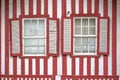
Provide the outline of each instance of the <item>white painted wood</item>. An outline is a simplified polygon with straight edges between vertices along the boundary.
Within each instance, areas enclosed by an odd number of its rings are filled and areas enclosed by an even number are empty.
[[[104,64],[103,60],[103,56],[100,56],[99,61],[99,73],[97,74],[102,75],[103,75],[103,71],[104,67],[103,64]]]
[[[17,74],[20,75],[21,75],[21,60],[18,56],[17,58]]]
[[[86,14],[87,12],[87,0],[83,0],[83,13]]]
[[[13,0],[9,0],[9,18],[12,18],[13,16]]]
[[[37,11],[37,0],[33,0],[33,15],[36,15]]]
[[[28,15],[29,13],[29,0],[24,0],[24,5],[25,3],[24,7],[25,5],[25,15]]]
[[[52,70],[53,72],[53,57],[49,57],[48,62],[48,75],[52,75],[53,74]]]
[[[40,75],[43,75],[44,73],[44,60],[42,59],[40,59]]]
[[[81,0],[75,0],[75,13],[78,14],[79,14],[79,1]]]
[[[61,18],[62,14],[62,0],[57,0],[57,18]]]
[[[87,75],[87,58],[83,58],[83,67],[84,65],[83,70],[83,75]]]
[[[91,58],[91,66],[90,64],[91,68],[91,75],[95,75],[95,58]]]
[[[35,75],[36,73],[36,60],[34,59],[32,59],[32,75]]]
[[[9,74],[11,74],[12,76],[13,72],[13,67],[14,69],[13,62],[13,58],[9,56],[9,66],[10,70],[9,68]]]
[[[76,65],[75,63],[75,75],[79,75],[79,70],[80,72],[79,68],[80,70],[79,66],[80,68],[79,64],[80,66],[79,62],[80,64],[79,58],[76,58],[75,61]]]
[[[44,1],[46,0],[41,0],[41,14],[44,14]]]
[[[20,2],[21,4],[20,0],[17,0],[17,18],[19,18],[19,16],[21,13]]]
[[[54,0],[48,0],[48,6],[49,10],[48,8],[48,13],[51,18],[54,16],[52,16],[53,12],[52,14],[53,10],[53,3],[52,5],[53,1]]]
[[[71,11],[71,0],[66,0],[66,16],[70,16]],[[69,11],[70,13],[68,13]]]
[[[103,0],[99,0],[99,12],[101,15],[102,17],[103,15]]]
[[[1,54],[2,52],[1,57],[1,63],[2,61],[1,70],[1,74],[5,74],[5,0],[1,0],[1,12],[2,10],[1,15],[1,25],[0,23],[1,27]]]
[[[95,10],[95,0],[91,0],[92,2],[92,11],[93,15],[95,12],[94,8]]]
[[[25,59],[25,74],[28,75],[29,73],[29,60],[27,59]]]
[[[67,55],[67,75],[71,75],[72,73],[71,74],[72,70],[72,60],[69,55],[68,57]],[[64,63],[64,65],[65,65],[65,64]]]
[[[57,73],[58,75],[62,75],[62,55],[60,55],[57,59]]]

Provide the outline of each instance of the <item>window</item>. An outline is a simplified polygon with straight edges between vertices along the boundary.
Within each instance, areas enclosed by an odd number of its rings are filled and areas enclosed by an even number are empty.
[[[73,39],[74,37],[73,42],[74,47],[72,48],[74,48],[73,53],[73,54],[78,55],[92,55],[96,54],[96,50],[97,44],[96,42],[97,38],[97,18],[93,17],[75,17],[74,20],[74,33],[73,37],[74,35]]]
[[[44,18],[23,18],[22,21],[23,25],[22,23],[23,29],[22,27],[23,31],[22,29],[23,36],[22,40],[23,38],[23,55],[31,56],[34,55],[34,56],[39,55],[45,55],[46,53],[46,19]]]

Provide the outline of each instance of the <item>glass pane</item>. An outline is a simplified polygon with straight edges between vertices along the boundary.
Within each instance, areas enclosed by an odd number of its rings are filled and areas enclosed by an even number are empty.
[[[88,26],[88,19],[83,19],[82,22],[82,26]]]
[[[80,35],[81,33],[81,27],[75,27],[75,33],[76,35]]]
[[[24,36],[29,36],[33,34],[31,33],[32,31],[30,23],[30,20],[24,20]]]
[[[91,53],[95,53],[95,46],[89,46],[89,52]]]
[[[80,26],[81,24],[81,19],[75,19],[75,26]]]
[[[96,30],[95,32],[95,27],[90,27],[89,30],[89,34],[91,35],[95,35],[96,33],[95,34]]]
[[[88,38],[82,38],[82,45],[88,45]]]
[[[82,34],[84,35],[88,35],[88,27],[82,27]]]
[[[88,46],[82,46],[82,53],[88,53]]]
[[[75,53],[81,53],[82,47],[80,46],[75,46]]]
[[[75,46],[80,46],[81,44],[81,38],[77,38],[79,37],[75,38]]]
[[[43,20],[39,20],[39,26],[37,27],[39,27],[38,31],[38,35],[46,36],[45,35],[45,21]]]
[[[95,19],[90,19],[90,26],[95,26]]]
[[[35,36],[37,31],[36,29],[37,25],[37,20],[31,20],[32,32],[32,36]]]
[[[89,45],[95,45],[96,41],[94,40],[97,38],[89,38]]]

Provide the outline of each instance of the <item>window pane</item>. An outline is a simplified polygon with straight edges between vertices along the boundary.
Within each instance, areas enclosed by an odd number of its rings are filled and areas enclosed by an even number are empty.
[[[75,33],[76,35],[80,35],[81,33],[81,27],[75,27]]]
[[[96,41],[94,40],[97,38],[89,38],[89,45],[95,45]]]
[[[88,26],[88,19],[83,19],[82,22],[82,26]]]
[[[75,38],[75,43],[76,47],[77,45],[80,46],[81,44],[81,38],[77,38],[79,37]]]
[[[82,46],[82,53],[88,53],[88,46]]]
[[[96,30],[95,32],[95,27],[90,27],[89,30],[89,34],[91,35],[95,35],[96,33],[95,34]]]
[[[88,38],[82,38],[82,45],[88,45]]]
[[[75,46],[75,53],[81,53],[82,47],[83,46]]]
[[[82,27],[82,35],[88,35],[88,27]]]
[[[95,46],[89,46],[89,52],[91,53],[95,53]]]
[[[75,26],[80,26],[81,24],[81,19],[75,19]]]
[[[43,20],[39,20],[39,24],[38,35],[46,36],[45,35],[45,21]]]
[[[95,26],[95,19],[90,19],[90,26]]]
[[[33,34],[31,33],[32,31],[30,23],[30,20],[24,20],[24,36],[29,36]]]

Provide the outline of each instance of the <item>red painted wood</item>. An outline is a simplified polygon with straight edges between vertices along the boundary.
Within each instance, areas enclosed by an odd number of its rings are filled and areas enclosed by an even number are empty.
[[[92,10],[92,0],[87,0],[87,13],[90,14],[91,14]]]
[[[66,0],[62,0],[62,17],[66,17]]]
[[[32,75],[32,64],[33,66],[32,62],[32,58],[29,58],[29,75]]]
[[[29,15],[33,15],[33,0],[29,0]]]
[[[15,19],[17,15],[17,11],[16,13],[17,9],[17,0],[13,0],[13,18]]]
[[[0,33],[0,76],[1,74],[1,31]],[[0,1],[0,32],[1,30],[1,0]]]
[[[72,0],[71,4],[72,14],[75,14],[75,0]]]
[[[25,59],[23,58],[21,58],[21,74],[24,75],[25,73]]]
[[[97,58],[95,58],[95,74],[97,77],[99,70],[99,59]]]
[[[38,58],[36,58],[36,75],[39,75],[40,73],[40,59]]]
[[[48,15],[48,0],[44,0],[44,15]]]
[[[53,14],[52,12],[53,18],[57,18],[57,0],[53,0],[53,6],[52,4],[53,8]]]
[[[79,14],[83,14],[83,0],[79,0]]]
[[[21,5],[21,15],[25,15],[25,9],[24,0],[19,1],[21,2],[20,7]]]
[[[44,58],[44,75],[47,75],[48,73],[48,58]]]
[[[104,6],[103,10],[104,8],[104,14],[103,12],[104,16],[104,17],[108,17],[108,0],[104,0],[103,4],[104,2],[103,6]]]
[[[66,56],[62,56],[62,75],[66,75],[67,73],[67,61]]]
[[[104,56],[104,75],[108,75],[108,56]]]
[[[9,74],[9,32],[8,34],[9,30],[9,26],[8,28],[9,24],[9,13],[8,15],[9,11],[9,0],[5,0],[5,74]]]
[[[56,75],[57,73],[57,57],[53,57],[53,75]]]
[[[117,64],[117,59],[116,55],[117,43],[116,45],[117,39],[116,40],[117,32],[116,34],[117,30],[116,31],[117,27],[116,29],[117,23],[117,9],[116,11],[117,7],[117,0],[112,0],[112,75],[116,75],[118,73],[116,72],[117,68],[116,70]]]
[[[83,60],[84,62],[83,58],[79,58],[80,64],[80,72],[79,70],[80,75],[83,75],[83,70],[84,66],[83,65]]]
[[[17,57],[14,57],[13,60],[13,74],[16,75],[17,73]]]
[[[95,9],[95,14],[99,14],[99,0],[95,0],[95,6],[94,9],[95,7],[94,11]]]
[[[92,66],[91,62],[91,58],[89,58],[91,57],[87,58],[87,75],[91,75],[91,64]]]
[[[37,0],[37,15],[41,15],[41,0]]]
[[[72,61],[72,75],[75,75],[75,66],[76,62],[75,64],[75,58],[73,56]]]

